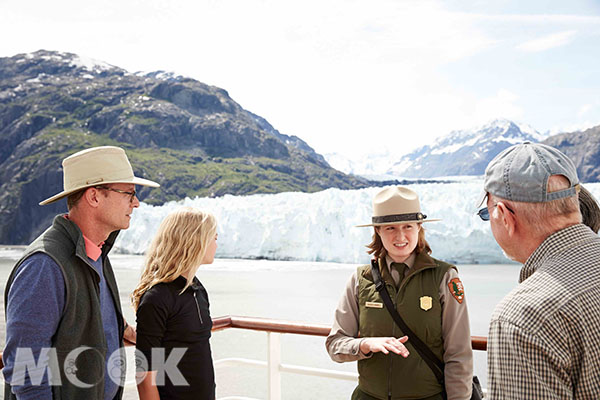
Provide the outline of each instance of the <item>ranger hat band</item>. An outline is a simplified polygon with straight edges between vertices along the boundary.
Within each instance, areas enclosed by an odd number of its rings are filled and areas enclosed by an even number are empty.
[[[409,223],[418,222],[416,223],[438,221],[440,219],[428,219],[421,211],[419,199],[417,193],[405,187],[387,187],[375,195],[373,202],[373,214],[371,224],[357,225],[358,227],[379,226]]]
[[[158,183],[143,178],[135,177],[130,163],[125,152],[122,148],[111,146],[103,146],[88,149],[78,152],[64,159],[62,163],[63,171],[63,191],[39,203],[41,205],[50,204],[79,190],[98,185],[114,183],[128,183],[145,186],[154,187],[160,187]]]
[[[509,147],[496,156],[489,164],[485,172],[484,191],[479,200],[478,207],[482,205],[488,192],[505,200],[521,202],[545,202],[573,196],[579,191],[579,182],[575,165],[565,154],[552,147],[537,143],[527,142]],[[563,175],[569,182],[569,188],[554,192],[547,192],[548,179],[554,175]]]

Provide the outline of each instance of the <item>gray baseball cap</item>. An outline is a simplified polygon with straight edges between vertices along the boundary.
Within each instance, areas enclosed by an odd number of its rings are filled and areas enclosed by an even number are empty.
[[[521,144],[511,146],[500,153],[488,164],[485,173],[484,189],[478,207],[483,203],[488,192],[503,199],[522,202],[546,202],[575,195],[580,187],[575,165],[565,154],[552,147],[537,143],[525,142]],[[548,178],[553,175],[563,175],[570,182],[570,188],[548,194],[547,189]]]

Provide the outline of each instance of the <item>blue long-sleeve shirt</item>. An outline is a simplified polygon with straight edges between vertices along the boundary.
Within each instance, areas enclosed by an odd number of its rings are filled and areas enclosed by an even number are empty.
[[[19,399],[47,399],[52,397],[48,376],[45,370],[48,363],[38,361],[42,349],[52,347],[51,339],[56,331],[65,306],[65,282],[60,268],[52,258],[42,253],[37,253],[26,259],[17,270],[8,295],[6,345],[3,356],[5,366],[3,372],[6,381],[11,383],[12,389]],[[118,325],[115,306],[103,275],[101,258],[88,260],[100,276],[100,299],[103,324],[107,345],[107,359],[119,346]],[[38,368],[29,369],[25,377],[15,375],[15,360],[18,348],[30,349]],[[113,399],[118,389],[118,384],[108,376],[114,377],[118,381],[114,367],[107,364],[107,373],[105,381],[105,399]],[[43,374],[43,380],[32,382],[31,378]],[[22,385],[13,385],[20,380],[24,381]]]
[[[65,302],[65,285],[63,276],[60,268],[52,258],[42,253],[38,253],[31,256],[22,263],[17,270],[8,295],[8,304],[6,316],[6,345],[3,355],[3,361],[5,366],[2,371],[7,382],[13,382],[23,381],[23,385],[13,385],[12,389],[19,399],[48,399],[52,397],[47,374],[43,371],[46,367],[46,363],[39,363],[40,367],[33,370],[29,370],[24,379],[20,376],[13,376],[17,348],[30,349],[35,361],[37,362],[41,349],[52,347],[51,339],[57,329],[63,310]],[[32,385],[31,376],[37,376],[44,372],[43,380]]]

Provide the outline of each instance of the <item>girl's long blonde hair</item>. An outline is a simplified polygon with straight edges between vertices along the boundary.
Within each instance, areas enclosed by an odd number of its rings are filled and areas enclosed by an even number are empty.
[[[207,248],[211,240],[215,240],[217,229],[216,220],[213,215],[189,207],[185,207],[170,214],[163,220],[147,252],[144,269],[139,283],[131,295],[131,302],[136,312],[139,305],[140,299],[144,293],[155,285],[162,282],[170,282],[182,275],[186,276],[191,271],[196,271],[204,257]],[[192,283],[193,278],[187,278],[187,282],[182,292]]]

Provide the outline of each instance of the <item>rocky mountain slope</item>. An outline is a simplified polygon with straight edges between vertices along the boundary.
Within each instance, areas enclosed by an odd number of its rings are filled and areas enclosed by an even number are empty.
[[[152,204],[194,196],[218,196],[229,194],[275,193],[285,191],[318,191],[329,187],[356,188],[368,186],[368,181],[336,171],[306,143],[297,137],[281,134],[263,118],[245,110],[231,98],[225,90],[187,78],[159,72],[141,75],[129,73],[120,68],[67,53],[40,51],[0,59],[0,243],[10,244],[27,243],[49,225],[51,216],[67,209],[64,201],[44,207],[36,205],[40,201],[62,189],[61,159],[83,148],[102,145],[116,145],[125,148],[136,173],[160,183],[161,189],[140,188],[139,199]]]
[[[600,125],[583,131],[564,133],[552,136],[542,142],[559,149],[572,159],[576,166],[580,181],[585,182],[596,182],[600,181]]]

